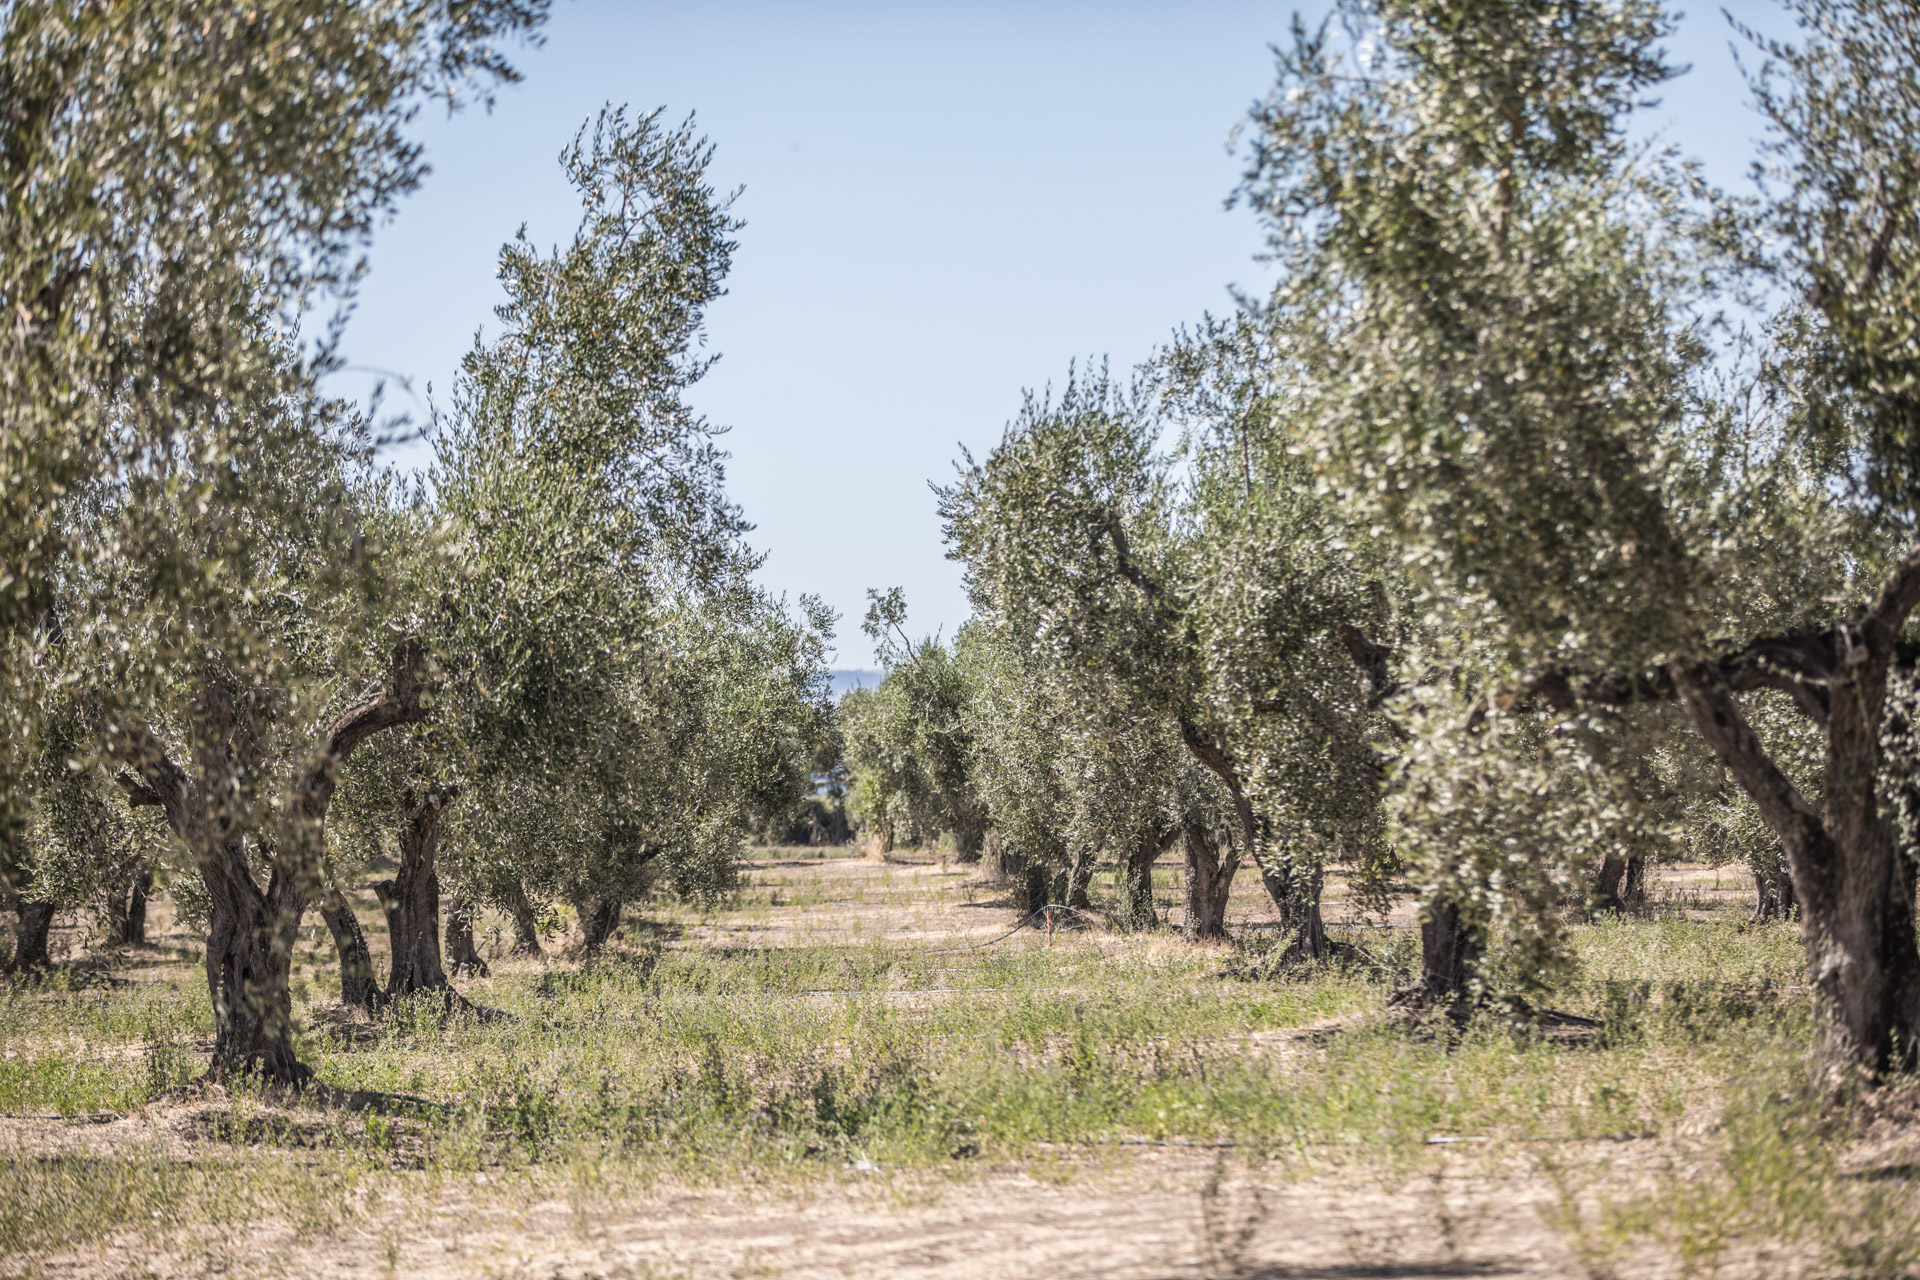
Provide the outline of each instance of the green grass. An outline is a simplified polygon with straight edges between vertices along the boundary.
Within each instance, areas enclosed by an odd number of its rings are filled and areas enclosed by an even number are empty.
[[[301,1055],[328,1085],[432,1098],[446,1109],[408,1118],[273,1106],[239,1095],[193,1138],[211,1154],[185,1169],[158,1151],[108,1154],[0,1152],[0,1256],[32,1257],[116,1231],[231,1220],[266,1163],[275,1180],[264,1209],[311,1230],[328,1230],[376,1188],[485,1173],[586,1187],[840,1177],[851,1160],[942,1177],[1144,1140],[1230,1142],[1277,1177],[1363,1164],[1401,1173],[1436,1159],[1433,1136],[1484,1139],[1488,1148],[1529,1152],[1564,1195],[1559,1222],[1598,1274],[1636,1248],[1658,1248],[1700,1273],[1757,1239],[1810,1249],[1832,1273],[1895,1277],[1920,1258],[1920,1207],[1906,1181],[1861,1179],[1841,1170],[1857,1104],[1809,1092],[1803,1071],[1812,1020],[1792,928],[1662,919],[1577,926],[1578,974],[1551,997],[1555,1007],[1601,1019],[1601,1033],[1576,1043],[1489,1018],[1464,1030],[1380,1016],[1415,955],[1408,933],[1367,935],[1375,965],[1250,981],[1257,940],[1235,950],[1190,947],[1166,936],[1017,938],[1005,946],[939,953],[909,936],[762,949],[634,941],[595,964],[511,964],[469,994],[509,1018],[444,1017],[425,1003],[382,1020],[368,1043],[347,1043],[313,1020],[333,994],[329,968],[307,957],[298,975]],[[210,1029],[198,976],[183,968],[165,981],[75,990],[58,984],[0,989],[0,1112],[129,1111],[194,1073]],[[1662,1151],[1672,1168],[1617,1186],[1586,1152],[1627,1143]],[[797,887],[759,881],[748,914]],[[833,896],[837,904],[886,888],[884,873]],[[1330,1031],[1287,1034],[1335,1018]]]

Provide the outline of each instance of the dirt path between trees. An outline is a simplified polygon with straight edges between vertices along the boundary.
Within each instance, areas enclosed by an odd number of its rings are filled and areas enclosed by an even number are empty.
[[[345,1230],[301,1237],[280,1222],[203,1233],[193,1240],[126,1239],[101,1251],[45,1260],[43,1275],[75,1280],[113,1276],[480,1277],[527,1280],[646,1277],[780,1277],[784,1280],[898,1277],[932,1280],[1043,1276],[1166,1280],[1213,1277],[1556,1277],[1581,1274],[1578,1258],[1540,1215],[1555,1203],[1549,1187],[1464,1163],[1390,1188],[1366,1173],[1287,1182],[1208,1152],[1158,1149],[1096,1162],[1080,1155],[945,1183],[881,1172],[803,1188],[773,1185],[690,1192],[557,1194],[522,1184],[451,1179],[431,1195],[396,1196],[371,1207]]]

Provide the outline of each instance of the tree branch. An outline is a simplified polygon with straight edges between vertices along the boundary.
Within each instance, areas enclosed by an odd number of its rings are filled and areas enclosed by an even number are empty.
[[[1229,792],[1242,830],[1243,840],[1251,856],[1255,848],[1257,835],[1255,816],[1236,769],[1223,749],[1204,735],[1188,717],[1180,716],[1179,723],[1184,744],[1195,758],[1219,777]]]
[[[388,681],[371,685],[333,720],[323,733],[321,751],[308,770],[300,799],[302,814],[313,821],[323,821],[337,785],[337,769],[364,740],[383,730],[423,721],[428,713],[421,696],[427,689],[430,670],[425,646],[411,635],[394,646]]]
[[[1884,584],[1859,624],[1861,636],[1873,657],[1890,659],[1896,656],[1898,638],[1913,610],[1920,605],[1920,544],[1906,554]]]
[[[1845,642],[1840,634],[1855,635],[1855,629],[1838,627],[1820,632],[1795,632],[1761,638],[1706,662],[1732,694],[1772,688],[1790,695],[1805,715],[1824,728],[1828,715],[1828,683],[1841,663]],[[1580,678],[1554,665],[1537,670],[1522,686],[1522,699],[1538,698],[1560,714],[1573,714],[1581,705],[1624,706],[1677,700],[1682,694],[1671,668],[1661,667],[1635,673],[1611,672]],[[1893,645],[1892,656],[1909,663],[1920,657],[1920,647]],[[1920,589],[1920,573],[1916,573],[1916,586]]]
[[[427,654],[417,638],[409,637],[395,646],[387,682],[372,684],[323,731],[324,753],[336,762],[342,762],[368,737],[387,729],[424,720],[427,712],[421,701],[428,677]]]
[[[115,782],[122,788],[130,807],[164,807],[164,802],[158,792],[154,790],[125,769],[115,775]]]
[[[1110,513],[1107,531],[1115,550],[1116,558],[1116,571],[1145,594],[1150,601],[1158,603],[1166,596],[1164,588],[1136,565],[1131,557],[1128,539],[1118,515]]]

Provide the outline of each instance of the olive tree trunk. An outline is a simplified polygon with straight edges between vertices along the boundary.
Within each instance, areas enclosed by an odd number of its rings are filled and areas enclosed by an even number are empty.
[[[1144,824],[1121,866],[1121,902],[1119,916],[1124,927],[1139,929],[1150,928],[1159,923],[1153,888],[1153,867],[1165,842],[1165,833],[1154,824]]]
[[[137,864],[130,883],[126,909],[119,923],[119,941],[124,945],[144,946],[147,942],[147,918],[150,895],[154,877],[151,865],[143,860]]]
[[[1673,673],[1688,717],[1762,812],[1784,849],[1803,921],[1803,936],[1811,979],[1822,998],[1821,1055],[1834,1067],[1860,1066],[1877,1073],[1913,1067],[1920,1039],[1920,946],[1916,946],[1912,866],[1900,856],[1878,792],[1888,677],[1899,635],[1920,596],[1920,548],[1910,551],[1869,608],[1856,621],[1836,627],[1825,637],[1831,659],[1816,710],[1826,729],[1824,812],[1816,810],[1772,760],[1740,709],[1721,664],[1701,662]]]
[[[255,1074],[270,1080],[299,1086],[311,1078],[311,1070],[298,1061],[291,1040],[292,1027],[289,970],[295,932],[305,904],[288,877],[276,874],[263,894],[248,868],[242,841],[237,838],[223,842],[211,858],[201,851],[202,874],[211,898],[205,965],[217,1026],[210,1073],[216,1080],[232,1074]]]
[[[254,834],[255,848],[272,872],[265,891],[258,885],[248,853],[248,837],[224,802],[236,765],[263,771],[270,761],[233,759],[230,743],[259,738],[246,732],[252,696],[227,686],[217,671],[205,673],[198,691],[195,774],[175,763],[150,728],[136,722],[122,725],[112,748],[129,770],[118,778],[132,805],[160,805],[173,832],[192,854],[210,903],[205,965],[217,1030],[210,1075],[251,1074],[298,1087],[311,1078],[311,1070],[297,1060],[291,1041],[290,963],[309,892],[325,892],[324,821],[337,785],[337,770],[360,744],[377,732],[425,718],[421,697],[427,666],[424,646],[409,638],[394,647],[389,678],[364,690],[324,729],[314,751],[295,776],[285,842],[280,848]]]
[[[391,997],[429,991],[448,993],[452,991],[441,961],[439,926],[440,899],[436,864],[444,807],[458,795],[457,787],[435,788],[416,801],[410,796],[406,824],[400,834],[400,867],[391,887],[388,912],[392,937],[392,969],[387,993]]]
[[[474,923],[478,908],[469,901],[457,897],[449,906],[446,919],[446,962],[454,974],[466,973],[476,976],[487,976],[490,972],[488,964],[478,952],[475,943]]]
[[[1293,938],[1288,948],[1301,959],[1318,960],[1326,958],[1330,949],[1321,907],[1323,875],[1309,860],[1304,866],[1274,850],[1256,859],[1263,881],[1279,917],[1282,934]]]
[[[619,898],[604,898],[576,904],[583,935],[582,949],[590,957],[599,953],[619,925],[624,904]]]
[[[1421,920],[1421,972],[1416,982],[1393,993],[1393,1004],[1422,1006],[1433,1005],[1457,1006],[1470,999],[1484,945],[1479,930],[1468,923],[1457,904],[1441,897],[1429,902]]]
[[[1634,864],[1640,860],[1609,853],[1603,860],[1596,880],[1595,895],[1598,911],[1609,914],[1624,915],[1629,912],[1634,896],[1632,886]]]
[[[1092,851],[1085,851],[1076,856],[1065,870],[1057,901],[1078,910],[1089,910],[1093,906],[1089,892],[1091,881],[1096,870],[1096,864]]]
[[[1322,875],[1310,859],[1302,864],[1276,851],[1263,852],[1263,825],[1252,806],[1238,772],[1225,750],[1189,720],[1180,720],[1183,740],[1191,754],[1220,778],[1233,802],[1242,848],[1251,857],[1280,918],[1281,929],[1295,938],[1291,948],[1309,959],[1324,959],[1329,948],[1320,906]],[[1233,853],[1236,870],[1239,849]],[[1189,863],[1194,856],[1189,842]],[[1224,895],[1220,907],[1224,914]]]
[[[1187,929],[1194,939],[1216,939],[1226,937],[1225,917],[1232,881],[1239,864],[1239,850],[1230,847],[1222,857],[1220,842],[1211,828],[1204,821],[1188,820],[1181,827],[1185,853]]]
[[[520,880],[508,881],[500,895],[501,903],[507,910],[512,921],[515,938],[511,953],[517,956],[539,956],[543,954],[540,938],[538,915]]]
[[[49,949],[49,934],[55,912],[52,904],[21,899],[16,905],[13,951],[4,969],[5,973],[16,974],[43,971],[51,968]]]
[[[333,939],[340,969],[342,1003],[372,1013],[384,1003],[366,936],[349,902],[329,876],[320,904],[320,912]]]
[[[1754,861],[1749,867],[1755,883],[1755,905],[1750,917],[1750,923],[1760,923],[1791,918],[1799,913],[1792,880],[1785,858],[1771,850],[1771,857]]]

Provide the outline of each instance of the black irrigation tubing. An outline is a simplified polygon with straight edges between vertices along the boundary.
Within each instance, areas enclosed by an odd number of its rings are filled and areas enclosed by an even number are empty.
[[[1004,934],[984,942],[958,947],[931,949],[925,954],[945,954],[962,952],[979,949],[996,944],[1011,937],[1038,917],[1049,916],[1055,912],[1063,912],[1089,919],[1095,919],[1089,913],[1067,906],[1055,904],[1049,904],[1033,912]]]

